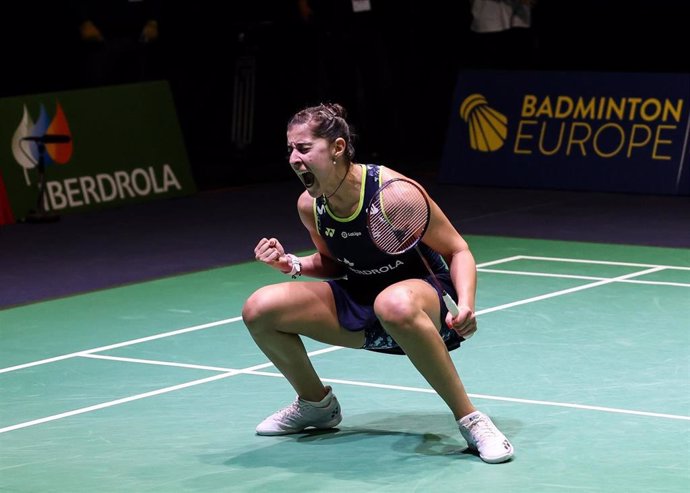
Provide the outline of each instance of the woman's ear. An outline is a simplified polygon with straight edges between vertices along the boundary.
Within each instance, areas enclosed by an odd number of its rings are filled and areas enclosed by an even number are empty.
[[[335,159],[341,157],[344,153],[347,146],[346,142],[345,141],[341,136],[334,141],[333,146],[334,146],[333,151],[333,159]]]

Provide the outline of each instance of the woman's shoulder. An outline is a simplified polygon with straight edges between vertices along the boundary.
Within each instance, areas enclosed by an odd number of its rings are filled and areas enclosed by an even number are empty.
[[[384,183],[391,180],[396,179],[403,179],[412,181],[416,183],[416,180],[413,179],[393,169],[386,166],[380,166],[381,183]]]
[[[299,196],[297,203],[298,212],[301,222],[311,231],[316,229],[315,208],[315,199],[311,197],[306,190]]]
[[[308,191],[304,190],[298,198],[297,203],[298,210],[301,212],[308,211],[312,211],[314,204],[314,199],[309,195]]]

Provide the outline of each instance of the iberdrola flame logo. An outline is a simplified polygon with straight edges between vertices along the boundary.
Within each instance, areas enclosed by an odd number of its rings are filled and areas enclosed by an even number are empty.
[[[507,117],[492,108],[488,106],[486,98],[482,95],[478,94],[472,94],[465,99],[461,105],[459,113],[462,118],[469,124],[470,144],[472,149],[483,152],[489,152],[498,150],[502,147],[507,136]]]
[[[45,166],[53,164],[66,164],[72,158],[73,146],[71,139],[71,134],[66,116],[60,104],[56,103],[55,117],[50,118],[44,106],[40,104],[39,116],[34,124],[26,106],[23,107],[23,115],[12,139],[12,153],[18,164],[23,168],[26,182],[30,185],[28,170],[37,167],[40,158]],[[51,140],[45,137],[60,137],[61,141]]]

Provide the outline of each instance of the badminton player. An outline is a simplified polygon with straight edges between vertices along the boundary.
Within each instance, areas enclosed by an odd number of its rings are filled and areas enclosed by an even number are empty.
[[[292,117],[287,126],[287,145],[290,165],[306,189],[297,200],[298,213],[316,248],[315,254],[301,257],[286,252],[279,239],[268,236],[260,240],[255,249],[256,259],[286,274],[286,282],[260,288],[249,297],[243,308],[243,319],[257,345],[285,377],[297,393],[297,399],[290,405],[267,418],[255,428],[258,435],[282,435],[301,432],[308,428],[326,429],[336,427],[342,420],[340,405],[330,386],[324,386],[311,363],[302,340],[303,336],[331,345],[405,355],[449,407],[467,444],[487,463],[502,463],[513,457],[513,446],[487,415],[477,410],[470,400],[449,354],[478,329],[475,314],[476,264],[467,244],[437,205],[430,200],[430,222],[418,249],[398,255],[388,255],[376,248],[367,230],[367,206],[382,184],[392,179],[405,177],[389,168],[355,163],[353,137],[344,108],[336,104],[324,104],[301,110]],[[442,287],[457,303],[460,313],[454,317],[449,313],[420,255],[424,256]],[[299,276],[324,279],[324,282],[302,281]]]

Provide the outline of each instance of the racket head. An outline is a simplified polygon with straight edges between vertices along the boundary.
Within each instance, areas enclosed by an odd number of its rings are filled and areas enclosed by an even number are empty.
[[[419,185],[407,179],[395,178],[383,184],[371,199],[367,212],[367,227],[373,243],[384,253],[395,255],[401,254],[417,246],[426,232],[430,218],[430,205],[426,195]]]

